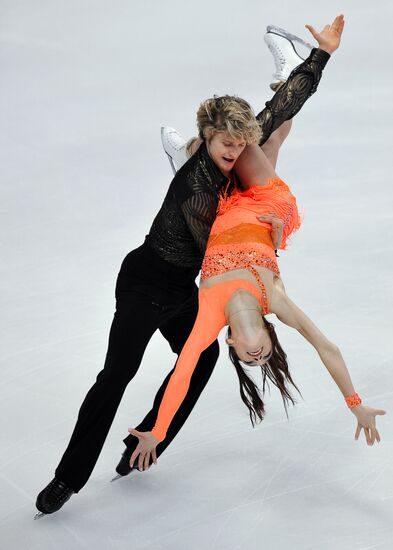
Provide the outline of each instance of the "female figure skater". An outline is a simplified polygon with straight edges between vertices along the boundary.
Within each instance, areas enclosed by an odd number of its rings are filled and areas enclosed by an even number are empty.
[[[252,425],[257,417],[262,421],[265,409],[257,387],[244,371],[242,364],[261,367],[264,391],[267,377],[280,389],[286,411],[288,401],[295,402],[285,385],[287,381],[298,390],[289,372],[285,354],[278,341],[274,326],[264,316],[271,313],[285,324],[296,329],[317,351],[323,363],[341,391],[350,410],[357,417],[356,440],[363,428],[368,445],[372,445],[381,439],[375,423],[375,415],[383,415],[386,411],[365,406],[356,392],[339,348],[324,335],[311,320],[287,295],[281,278],[274,248],[285,249],[288,237],[299,228],[301,223],[295,198],[288,187],[276,174],[275,167],[278,149],[270,151],[270,160],[258,145],[249,145],[236,162],[236,172],[241,184],[229,195],[227,189],[221,196],[215,221],[212,226],[202,266],[199,293],[199,310],[193,329],[182,351],[162,399],[155,425],[151,431],[145,432],[130,428],[129,432],[140,440],[130,459],[131,467],[138,458],[138,468],[145,471],[149,466],[151,457],[157,464],[156,447],[165,437],[167,429],[188,390],[189,383],[200,354],[215,340],[223,327],[229,325],[226,343],[229,347],[229,355],[239,377],[241,398],[248,408]],[[216,138],[221,133],[203,119],[208,110],[200,108],[199,124],[204,127],[204,137],[208,141]],[[284,122],[288,132],[292,121]]]
[[[198,309],[198,290],[194,281],[200,269],[209,233],[214,220],[220,192],[226,185],[234,164],[249,143],[257,143],[263,147],[285,121],[291,119],[316,90],[324,68],[332,52],[338,48],[343,28],[343,17],[339,16],[319,33],[313,33],[320,47],[314,48],[307,59],[293,70],[287,80],[266,105],[265,109],[256,117],[248,103],[240,98],[225,96],[216,102],[215,116],[209,122],[220,128],[232,129],[236,138],[227,143],[218,133],[208,144],[203,143],[195,154],[178,173],[172,181],[162,206],[153,223],[144,243],[126,255],[121,266],[116,285],[116,309],[109,335],[108,349],[103,367],[82,403],[70,441],[55,471],[55,478],[38,494],[36,505],[41,515],[54,513],[85,485],[99,456],[126,387],[138,370],[149,341],[156,330],[160,331],[175,353],[180,354],[194,324]],[[213,339],[200,356],[187,394],[156,451],[160,455],[180,430],[208,381],[218,357],[218,343]],[[137,428],[143,431],[153,429],[159,407],[171,373],[169,373],[156,395],[152,408]],[[130,434],[125,440],[126,471],[117,469],[119,474],[125,475],[131,471],[129,464],[130,457],[138,443],[138,438]]]

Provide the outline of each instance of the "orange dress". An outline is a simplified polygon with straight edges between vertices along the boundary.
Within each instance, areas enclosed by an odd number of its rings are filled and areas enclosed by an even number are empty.
[[[269,306],[263,281],[254,266],[266,267],[278,275],[279,271],[271,235],[271,224],[258,221],[257,216],[273,212],[284,221],[282,244],[281,248],[286,250],[288,237],[300,227],[301,222],[295,198],[291,193],[289,187],[279,178],[269,179],[265,186],[252,186],[245,191],[237,190],[229,196],[224,192],[220,199],[215,222],[213,223],[202,265],[201,280],[240,268],[248,269],[254,276],[259,288],[248,280],[239,278],[218,283],[213,286],[199,289],[199,307],[196,321],[179,357],[164,394],[152,434],[160,441],[164,440],[169,426],[187,393],[192,375],[202,351],[215,341],[221,330],[227,324],[224,312],[227,303],[236,290],[246,289],[259,300],[264,314],[269,313]]]

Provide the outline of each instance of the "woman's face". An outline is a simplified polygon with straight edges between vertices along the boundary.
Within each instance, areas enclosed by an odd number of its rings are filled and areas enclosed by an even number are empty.
[[[224,175],[228,177],[230,172],[234,166],[237,159],[243,151],[246,146],[246,143],[244,139],[235,139],[227,132],[218,132],[211,138],[206,141],[207,148],[209,155]]]
[[[264,326],[260,327],[251,327],[235,332],[231,326],[231,337],[227,338],[227,344],[234,347],[240,361],[251,366],[258,366],[264,364],[271,358],[272,350],[272,343],[267,327]]]

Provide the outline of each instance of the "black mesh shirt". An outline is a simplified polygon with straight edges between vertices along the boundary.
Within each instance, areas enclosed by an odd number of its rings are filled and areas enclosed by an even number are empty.
[[[208,154],[205,142],[203,142],[197,151],[177,172],[171,183],[161,208],[153,222],[148,237],[148,242],[157,253],[164,259],[181,266],[199,268],[202,262],[203,257],[211,227],[215,219],[219,193],[229,180],[221,172]]]
[[[181,168],[176,174],[171,183],[161,208],[154,220],[146,240],[161,258],[178,266],[199,269],[202,262],[210,230],[216,216],[219,194],[225,188],[229,181],[220,171],[208,154],[206,144],[204,141],[198,150]],[[265,107],[257,116],[262,128],[261,146],[269,137],[283,122],[292,118],[301,108],[306,101],[316,90],[324,68],[330,56],[327,52],[314,48],[307,59],[293,70],[285,84],[283,84],[270,101],[266,102]]]

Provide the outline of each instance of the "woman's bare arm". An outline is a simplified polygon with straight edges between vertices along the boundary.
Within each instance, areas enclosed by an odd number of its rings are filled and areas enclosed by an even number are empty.
[[[289,298],[285,292],[284,286],[276,284],[274,294],[271,301],[271,312],[276,314],[279,320],[285,324],[296,329],[316,350],[329,373],[339,388],[344,397],[355,394],[355,390],[348,370],[344,360],[338,347],[326,337],[309,317]],[[380,437],[375,425],[375,416],[385,414],[385,411],[365,406],[361,404],[349,409],[354,413],[358,420],[358,426],[356,431],[355,438],[357,439],[362,428],[364,429],[367,443],[372,445],[375,440],[380,441]]]
[[[280,298],[274,302],[275,313],[279,320],[285,324],[294,328],[316,349],[323,363],[341,391],[344,397],[355,393],[355,389],[340,351],[338,347],[326,337],[308,316],[283,292],[278,290]]]

